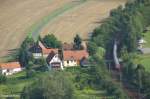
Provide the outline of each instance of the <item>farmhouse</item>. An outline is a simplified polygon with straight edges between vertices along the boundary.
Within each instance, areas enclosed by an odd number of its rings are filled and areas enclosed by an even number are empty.
[[[1,63],[0,66],[0,70],[2,74],[7,75],[11,75],[18,72],[22,71],[21,64],[20,66],[19,62],[11,62],[7,63]]]
[[[47,58],[50,52],[51,54],[52,51],[58,53],[58,49],[54,48],[46,48],[39,40],[39,43],[38,44],[34,44],[34,46],[33,46],[29,49],[31,53],[32,52],[33,57],[36,59],[43,58],[41,57]]]
[[[63,52],[63,59],[64,67],[65,67],[79,66],[80,65],[80,61],[84,58],[88,58],[89,55],[87,51],[85,50],[67,50]]]
[[[63,50],[61,50],[54,48],[46,48],[40,41],[37,45],[36,43],[32,48],[31,46],[30,53],[31,51],[35,59],[38,59],[43,57],[46,58],[48,64],[51,69],[63,69],[63,67],[68,67],[77,66],[81,65],[81,61],[82,61],[82,65],[88,65],[87,61],[86,63],[86,59],[87,59],[89,55],[87,51],[85,50],[87,49],[83,50],[73,50],[73,44],[69,44],[65,43],[63,45]],[[61,58],[59,57],[62,56]]]
[[[59,69],[63,70],[63,62],[59,56],[59,54],[52,51],[48,56],[47,59],[47,63],[48,63],[50,68],[56,70],[61,70]]]

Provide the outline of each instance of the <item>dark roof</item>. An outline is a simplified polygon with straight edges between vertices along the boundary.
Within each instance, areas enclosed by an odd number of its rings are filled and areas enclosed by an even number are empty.
[[[58,49],[56,48],[46,48],[39,40],[39,42],[34,44],[29,50],[30,52],[35,53],[39,53],[48,54],[52,52],[53,51],[56,53],[58,53]]]
[[[52,51],[50,54],[49,52],[49,54],[46,60],[47,60],[47,63],[49,63],[56,54],[56,53]]]
[[[89,60],[87,58],[83,57],[80,62],[80,65],[83,66],[89,66],[90,64]]]

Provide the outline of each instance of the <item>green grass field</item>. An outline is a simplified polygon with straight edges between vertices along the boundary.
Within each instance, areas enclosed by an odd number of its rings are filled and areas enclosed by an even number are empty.
[[[145,33],[144,34],[144,39],[146,42],[144,45],[144,47],[150,47],[150,31],[149,31]]]
[[[149,71],[150,73],[150,54],[148,55],[149,54],[146,55],[142,54],[144,55],[140,55],[140,63],[145,67],[146,71]],[[144,34],[144,40],[147,42],[143,45],[145,46],[143,47],[150,48],[150,31],[149,31],[145,33]]]
[[[140,55],[140,63],[145,67],[146,71],[150,72],[150,55]]]

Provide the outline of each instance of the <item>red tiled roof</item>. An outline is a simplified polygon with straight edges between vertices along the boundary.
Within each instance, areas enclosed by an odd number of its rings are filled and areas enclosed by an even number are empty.
[[[64,60],[68,60],[72,59],[77,60],[81,60],[84,56],[86,59],[89,55],[87,51],[85,50],[77,50],[75,51],[71,50],[67,50],[65,51],[64,52]]]
[[[42,53],[44,54],[48,54],[52,52],[57,53],[58,53],[58,49],[52,48],[45,48],[47,49],[42,49]]]
[[[39,40],[39,46],[41,47],[43,55],[44,54],[48,54],[52,52],[57,53],[58,51],[58,49],[56,48],[46,48]]]
[[[39,41],[39,46],[42,47],[40,48],[44,50],[45,49],[47,48],[42,44],[43,43]]]
[[[21,66],[19,62],[11,62],[7,63],[0,63],[0,68],[3,69],[10,69],[21,68]]]

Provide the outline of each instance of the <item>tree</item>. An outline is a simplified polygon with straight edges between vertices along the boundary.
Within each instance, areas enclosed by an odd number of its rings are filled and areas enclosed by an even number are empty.
[[[65,77],[65,73],[61,72],[59,72],[55,71],[57,72],[52,72],[49,74],[48,72],[48,75],[43,75],[45,76],[41,78],[34,83],[24,88],[24,89],[21,95],[21,99],[73,99],[73,88],[70,81]]]
[[[4,75],[0,73],[0,84],[3,83],[5,83],[7,81],[7,77]]]
[[[51,48],[60,48],[61,46],[61,42],[57,40],[57,39],[53,34],[49,34],[45,36],[42,40],[42,41],[46,47]]]
[[[78,50],[82,49],[82,45],[80,44],[82,44],[82,40],[80,36],[77,34],[74,39],[74,48]]]
[[[88,42],[87,48],[90,55],[92,55],[96,54],[96,53],[98,49],[97,45],[93,42]]]
[[[32,55],[28,52],[29,48],[34,44],[34,40],[31,38],[27,37],[23,42],[21,45],[20,49],[19,50],[19,56],[18,54],[19,58],[19,61],[21,65],[25,67],[26,66],[28,65],[29,60],[32,60],[33,59]]]

